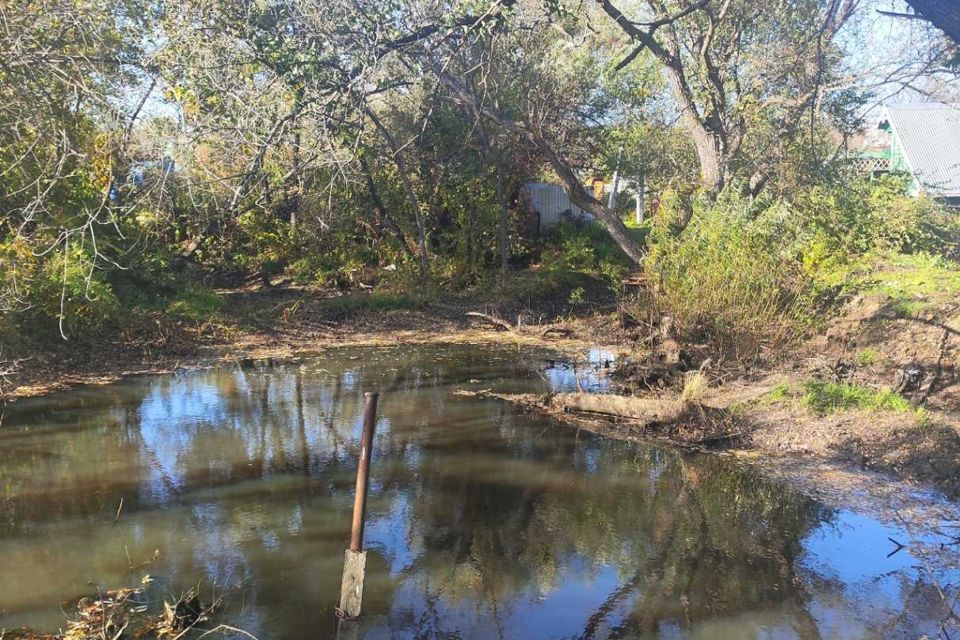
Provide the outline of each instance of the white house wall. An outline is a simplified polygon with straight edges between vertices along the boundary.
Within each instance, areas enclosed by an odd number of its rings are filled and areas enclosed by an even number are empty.
[[[539,229],[543,231],[559,223],[566,213],[584,219],[593,219],[592,215],[583,210],[571,201],[565,189],[559,185],[544,183],[527,183],[524,187],[528,204],[530,208],[539,214]]]

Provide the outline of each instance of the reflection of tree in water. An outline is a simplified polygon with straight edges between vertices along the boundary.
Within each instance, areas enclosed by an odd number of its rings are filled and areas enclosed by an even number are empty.
[[[802,579],[816,591],[811,604],[822,609],[846,610],[846,636],[869,638],[928,638],[932,640],[954,640],[960,630],[960,620],[952,609],[957,606],[957,587],[948,574],[956,575],[955,569],[943,572],[948,576],[938,575],[939,569],[933,568],[932,574],[925,568],[917,574],[912,571],[897,571],[873,579],[867,588],[871,590],[883,589],[894,596],[888,607],[877,608],[876,603],[867,598],[859,599],[856,594],[849,593],[850,586],[831,578],[801,571]],[[951,564],[956,568],[957,555],[952,554]],[[921,556],[920,563],[925,564]]]
[[[125,497],[122,526],[134,526],[139,514],[163,510],[165,527],[149,530],[151,547],[171,551],[166,567],[172,579],[245,580],[251,592],[243,615],[261,614],[265,636],[298,637],[310,624],[324,625],[337,594],[351,503],[364,390],[385,390],[375,446],[370,521],[401,531],[370,540],[368,604],[392,630],[428,636],[456,635],[461,627],[481,629],[483,636],[511,635],[510,622],[532,611],[530,602],[561,594],[571,581],[597,585],[605,599],[582,604],[582,628],[562,630],[589,638],[657,634],[665,623],[689,630],[716,620],[767,612],[801,639],[819,636],[811,602],[841,612],[855,609],[858,598],[798,562],[808,532],[834,516],[828,509],[725,459],[652,450],[584,435],[520,414],[500,402],[452,396],[451,388],[476,378],[483,387],[507,384],[518,390],[536,390],[543,384],[515,354],[439,350],[362,352],[255,370],[222,369],[184,378],[160,378],[129,386],[121,400],[99,403],[60,425],[54,419],[43,438],[16,432],[14,419],[0,436],[0,469],[8,480],[0,511],[0,536],[19,536],[35,523],[84,514],[111,523],[119,497]],[[877,635],[905,633],[936,617],[929,583],[903,576],[900,601],[911,610],[869,628]],[[89,555],[107,565],[117,553],[91,538]],[[77,577],[91,573],[78,561]],[[548,607],[531,615],[550,616]]]
[[[145,471],[139,456],[142,446],[140,429],[130,427],[140,422],[137,404],[118,394],[104,401],[92,403],[83,398],[70,403],[61,396],[52,408],[44,406],[43,399],[36,399],[8,412],[5,428],[0,433],[0,537],[13,536],[29,531],[32,524],[54,519],[116,512],[118,495],[128,494],[127,503],[137,508],[136,481]],[[74,418],[76,410],[88,404],[95,405],[79,421]],[[27,425],[27,429],[11,428],[19,423]]]
[[[717,458],[693,458],[585,437],[578,447],[568,432],[552,429],[539,435],[534,449],[529,448],[529,430],[515,434],[510,427],[500,430],[506,437],[471,443],[469,458],[503,461],[490,469],[455,456],[440,457],[419,474],[416,535],[422,533],[427,550],[417,569],[428,571],[445,598],[482,597],[490,608],[508,608],[511,599],[533,585],[545,595],[557,588],[562,568],[578,558],[599,570],[600,565],[617,567],[621,584],[591,617],[583,634],[588,637],[615,618],[632,633],[655,629],[662,620],[693,621],[800,600],[794,568],[805,535],[831,514],[817,503]],[[525,449],[528,453],[512,459],[502,453]],[[798,615],[797,625],[813,624]],[[510,416],[500,416],[501,424],[510,423]]]
[[[628,495],[639,507],[635,513],[625,513],[608,494],[595,496],[604,505],[587,515],[573,506],[567,527],[575,531],[599,513],[609,513],[613,523],[598,529],[606,535],[582,537],[588,552],[603,553],[604,548],[614,550],[614,557],[605,560],[616,564],[625,578],[622,586],[592,615],[583,635],[590,636],[621,601],[636,600],[619,627],[636,632],[654,631],[662,620],[676,620],[684,623],[803,601],[795,574],[795,563],[802,550],[802,539],[831,513],[815,502],[716,458],[697,458],[695,463],[677,454],[664,456],[659,464],[665,468],[650,485]],[[817,627],[800,607],[791,621],[802,638]],[[630,537],[630,531],[645,549],[617,547],[616,537]],[[637,468],[638,477],[650,477]]]
[[[680,455],[646,451],[639,453],[632,447],[585,437],[580,444],[563,428],[532,432],[499,403],[485,403],[485,415],[475,416],[449,408],[448,374],[444,367],[415,356],[383,365],[352,362],[342,370],[327,368],[333,382],[326,397],[310,397],[312,387],[299,371],[282,383],[261,375],[248,375],[248,399],[231,408],[242,425],[256,425],[257,436],[244,438],[257,464],[253,474],[278,471],[297,465],[301,472],[338,463],[338,455],[312,463],[308,459],[304,402],[320,408],[321,428],[329,437],[327,454],[350,448],[353,434],[334,423],[334,416],[359,414],[362,388],[420,389],[401,406],[384,405],[390,433],[378,436],[374,481],[384,490],[411,495],[414,515],[409,534],[424,551],[407,574],[423,571],[445,599],[481,596],[490,608],[509,607],[512,598],[532,585],[545,595],[556,589],[560,570],[576,556],[596,565],[616,566],[622,584],[590,619],[585,634],[614,618],[633,630],[653,628],[661,620],[695,620],[797,599],[793,569],[803,535],[828,515],[821,506],[717,459],[691,461]],[[289,384],[290,390],[271,396],[271,384]]]

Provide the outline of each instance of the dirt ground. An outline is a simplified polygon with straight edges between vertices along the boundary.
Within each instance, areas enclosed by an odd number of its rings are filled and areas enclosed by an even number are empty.
[[[791,367],[753,387],[795,383],[814,377],[828,381],[847,382],[875,389],[896,388],[898,372],[916,366],[924,372],[923,384],[902,394],[922,410],[922,418],[903,412],[854,410],[818,415],[792,402],[773,403],[761,402],[748,408],[746,417],[751,425],[749,446],[760,450],[844,460],[865,468],[885,471],[917,483],[936,486],[955,498],[960,496],[960,378],[957,367],[960,350],[960,305],[951,299],[916,316],[904,317],[892,311],[889,302],[881,296],[853,299],[823,333],[811,339],[801,352],[805,356],[793,362]]]
[[[710,448],[768,461],[767,466],[789,466],[775,461],[806,460],[892,474],[909,483],[934,487],[955,498],[960,496],[960,386],[956,368],[960,345],[960,307],[946,303],[919,317],[898,317],[880,297],[852,300],[826,330],[759,371],[735,373],[717,364],[705,371],[711,383],[700,402],[711,408]],[[120,333],[106,344],[65,343],[23,362],[0,383],[0,400],[7,402],[80,384],[104,384],[132,374],[163,373],[245,359],[292,357],[334,346],[439,343],[508,344],[532,348],[546,348],[575,360],[591,347],[610,349],[624,361],[650,360],[648,328],[624,328],[616,311],[604,307],[545,323],[534,313],[502,316],[513,329],[505,331],[480,318],[467,318],[466,311],[485,311],[465,303],[432,304],[425,309],[363,310],[337,316],[323,305],[325,293],[295,288],[224,291],[234,324],[170,321],[163,318]],[[872,388],[893,387],[897,371],[907,364],[919,364],[934,383],[923,401],[927,414],[922,424],[910,413],[853,409],[819,416],[792,399],[769,400],[772,390],[814,379],[854,383]],[[652,430],[626,420],[607,421],[572,419],[579,427],[626,439],[658,439],[690,446],[703,439],[703,430],[682,425]],[[679,381],[654,390],[624,387],[622,393],[676,399]],[[916,399],[923,389],[907,393]]]

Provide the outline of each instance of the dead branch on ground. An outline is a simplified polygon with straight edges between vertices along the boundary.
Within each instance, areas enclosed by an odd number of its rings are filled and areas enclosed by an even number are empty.
[[[467,312],[464,316],[484,321],[496,327],[498,331],[500,330],[513,331],[512,325],[500,318],[489,314],[478,312]]]

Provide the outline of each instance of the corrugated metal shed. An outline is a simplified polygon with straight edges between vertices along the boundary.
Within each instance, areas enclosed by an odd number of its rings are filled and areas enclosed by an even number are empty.
[[[583,210],[571,201],[565,189],[560,185],[545,183],[524,183],[525,197],[529,207],[539,215],[539,229],[542,231],[559,223],[565,214],[592,220],[593,216]]]
[[[953,198],[960,196],[960,105],[951,105],[936,103],[892,105],[886,107],[884,121],[880,125],[891,132],[894,155],[902,155],[907,169],[917,181],[919,189],[932,195]]]

